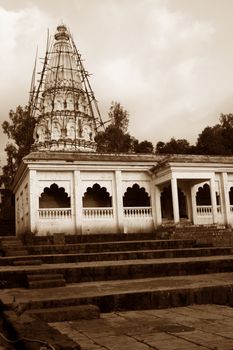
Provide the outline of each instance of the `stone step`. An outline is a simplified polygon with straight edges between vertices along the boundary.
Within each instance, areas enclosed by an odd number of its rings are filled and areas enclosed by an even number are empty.
[[[4,249],[4,255],[7,256],[12,256],[10,257],[17,256],[26,256],[28,255],[28,251],[26,249],[22,248],[19,247],[18,249],[14,248],[16,249],[9,249],[11,248]]]
[[[15,236],[11,236],[1,237],[0,239],[1,243],[3,241],[8,241],[21,240],[19,238],[14,235]]]
[[[62,271],[67,282],[72,283],[90,281],[102,281],[107,280],[147,278],[164,276],[187,275],[193,275],[203,273],[203,274],[210,273],[224,272],[233,271],[233,255],[227,255],[225,256],[197,257],[164,259],[136,260],[98,262],[86,262],[77,264],[69,264]]]
[[[17,241],[13,240],[15,241],[9,240],[11,241],[5,241],[1,242],[1,246],[14,246],[12,247],[17,246],[23,246],[23,243],[21,241]]]
[[[46,273],[40,274],[36,273],[34,274],[27,274],[27,278],[29,282],[39,281],[56,280],[63,279],[63,274],[55,273],[50,273],[44,274]]]
[[[49,264],[35,267],[26,266],[20,267],[9,266],[0,269],[0,281],[6,281],[7,288],[24,287],[28,284],[25,281],[27,275],[38,275],[63,274],[66,283],[77,283],[95,281],[103,281],[147,278],[167,276],[206,274],[222,272],[228,272],[233,271],[233,255],[228,255],[224,256],[196,257],[161,259],[109,261],[103,261],[85,262],[65,264],[57,264],[54,266]]]
[[[28,287],[30,289],[40,288],[38,289],[45,288],[49,288],[60,287],[65,286],[66,282],[63,276],[63,274],[59,273],[53,273],[49,272],[45,273],[36,273],[36,272],[32,274],[28,273],[27,275]]]
[[[12,261],[11,259],[12,265],[17,266],[25,266],[36,265],[40,265],[42,264],[42,260],[40,259],[35,259],[29,258],[28,260],[24,259],[25,260],[14,260]]]
[[[29,281],[28,284],[28,288],[31,289],[36,289],[49,288],[62,287],[66,285],[66,283],[64,279],[60,279],[56,280],[57,279],[53,279],[51,280],[32,281]]]
[[[32,265],[40,265],[43,263],[48,264],[81,262],[102,261],[128,260],[143,259],[159,259],[164,258],[168,259],[178,257],[187,257],[208,256],[225,255],[229,255],[233,254],[233,247],[200,247],[198,248],[170,249],[158,250],[124,251],[112,252],[95,253],[67,254],[60,254],[38,255],[30,255],[23,257],[16,258],[18,257],[0,257],[0,266],[9,265],[21,266]]]
[[[96,319],[100,317],[100,312],[99,308],[95,305],[74,305],[70,306],[60,307],[41,309],[34,309],[26,311],[26,315],[32,316],[45,322],[59,322],[81,320],[85,320]]]
[[[183,248],[193,247],[195,244],[195,240],[186,240],[179,239],[177,240],[161,240],[127,241],[106,242],[96,243],[73,244],[49,245],[45,245],[27,246],[28,254],[54,254],[58,253],[62,254],[69,253],[94,253],[123,251],[136,250],[168,249]]]
[[[94,253],[68,254],[64,254],[42,255],[40,257],[44,263],[67,263],[80,262],[103,261],[128,260],[143,259],[155,259],[166,258],[168,259],[178,257],[185,257],[208,256],[225,255],[229,255],[233,254],[233,248],[229,247],[217,248],[210,247],[206,248],[192,248],[179,249],[157,250],[131,251],[106,252],[102,253]]]
[[[33,239],[33,244],[37,245],[41,245],[43,244],[48,245],[52,243],[53,244],[59,241],[65,241],[65,243],[70,244],[91,243],[112,242],[121,241],[150,240],[154,240],[158,239],[155,233],[141,233],[119,234],[110,234],[104,233],[106,234],[86,234],[80,235],[60,234],[56,234],[52,236],[36,236],[32,237]],[[61,236],[60,238],[59,240],[59,236]]]
[[[185,306],[193,304],[211,304],[213,303],[233,306],[233,297],[232,293],[233,285],[233,273],[217,273],[217,274],[177,276],[154,278],[146,278],[135,280],[125,280],[81,283],[68,285],[64,288],[47,290],[31,290],[19,289],[6,292],[0,290],[0,298],[6,306],[10,308],[14,306],[12,303],[15,297],[22,309],[39,309],[44,310],[50,308],[59,308],[90,304],[98,306],[101,312],[109,312],[119,310],[160,309],[170,307]]]

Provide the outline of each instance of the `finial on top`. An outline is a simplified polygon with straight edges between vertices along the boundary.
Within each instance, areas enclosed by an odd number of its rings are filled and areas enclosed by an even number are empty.
[[[58,40],[69,40],[69,34],[65,25],[63,24],[62,24],[57,27],[57,31],[55,35],[55,39]]]

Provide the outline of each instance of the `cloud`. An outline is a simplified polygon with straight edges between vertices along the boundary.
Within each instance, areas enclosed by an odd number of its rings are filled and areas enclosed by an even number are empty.
[[[209,49],[214,41],[215,33],[215,26],[210,20],[202,21],[180,11],[173,11],[162,2],[157,2],[156,7],[151,1],[145,1],[143,7],[131,8],[127,29],[123,25],[123,29],[117,33],[117,38],[113,37],[110,44],[107,40],[106,47],[110,46],[108,59],[102,62],[98,75],[104,79],[104,85],[109,87],[105,94],[110,100],[119,99],[131,115],[130,122],[131,131],[139,138],[148,138],[155,142],[161,138],[165,139],[175,136],[179,137],[183,132],[183,137],[191,135],[190,127],[185,130],[185,119],[190,121],[192,115],[199,114],[202,109],[211,102],[212,97],[206,88],[209,84],[210,71],[214,66],[214,58],[209,57]],[[120,10],[119,9],[111,19],[111,25],[114,26]],[[120,18],[130,11],[127,7],[124,14]],[[136,25],[137,19],[140,24]],[[167,128],[168,123],[171,128]],[[217,89],[214,94],[218,93]]]
[[[0,87],[2,103],[1,105],[0,124],[8,118],[9,109],[14,109],[18,105],[24,105],[27,103],[29,94],[30,82],[37,43],[44,49],[45,47],[46,29],[49,25],[54,24],[50,17],[33,6],[31,6],[24,9],[20,9],[17,11],[7,10],[0,6],[0,40],[1,44],[0,67]],[[0,155],[4,154],[2,150],[7,142],[7,140],[5,136],[0,139]]]
[[[16,81],[20,83],[21,78],[25,84],[31,74],[31,70],[30,67],[32,67],[36,50],[37,42],[44,50],[45,46],[46,29],[49,25],[54,24],[50,17],[36,8],[37,7],[29,7],[15,12],[8,10],[8,11],[3,8],[0,8],[0,37],[2,53],[0,57],[0,73],[2,78],[0,87],[2,92],[6,91],[7,84],[12,84],[12,80],[16,79]]]

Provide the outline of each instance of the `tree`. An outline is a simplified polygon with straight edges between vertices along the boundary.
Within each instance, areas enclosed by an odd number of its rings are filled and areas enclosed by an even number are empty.
[[[199,134],[196,145],[196,152],[200,154],[219,155],[233,155],[233,114],[221,114],[219,120],[220,122],[212,127],[207,127]]]
[[[156,153],[161,154],[190,154],[192,149],[193,152],[193,148],[186,139],[179,139],[171,138],[171,139],[169,142],[165,143],[161,141],[159,141],[156,145]]]
[[[216,124],[215,126],[211,127],[207,127],[199,134],[196,145],[196,153],[201,154],[216,155],[223,154],[227,154],[227,152],[224,143],[223,134],[223,130],[221,126],[222,125]]]
[[[8,137],[12,142],[7,144],[5,148],[7,155],[7,164],[3,168],[3,174],[0,180],[1,184],[4,184],[6,188],[9,187],[13,179],[17,169],[23,157],[29,153],[31,146],[33,142],[33,132],[35,125],[35,120],[29,113],[28,107],[24,108],[20,106],[16,107],[16,111],[10,110],[9,115],[10,122],[5,120],[2,124],[3,131]]]
[[[129,152],[133,150],[133,143],[134,145],[133,139],[127,131],[129,120],[128,115],[128,111],[124,110],[120,103],[112,102],[109,113],[110,124],[107,127],[105,131],[100,132],[96,134],[95,140],[97,144],[97,151],[101,153],[114,153]]]
[[[148,153],[150,154],[154,152],[154,147],[152,143],[146,140],[145,140],[141,142],[140,142],[137,140],[135,140],[134,151],[136,153],[144,153],[144,154]]]

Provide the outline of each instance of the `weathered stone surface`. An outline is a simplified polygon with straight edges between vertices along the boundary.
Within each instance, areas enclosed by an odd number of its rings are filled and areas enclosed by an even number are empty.
[[[57,350],[79,350],[81,349],[78,343],[73,341],[50,326],[46,323],[39,320],[35,320],[27,315],[16,316],[15,312],[10,311],[4,312],[4,316],[7,328],[9,333],[14,340],[21,339],[18,343],[19,348],[25,348],[28,350],[40,350],[43,345],[50,344]]]
[[[197,305],[197,306],[177,308],[172,308],[168,310],[154,310],[140,311],[120,312],[109,314],[104,314],[97,320],[57,323],[49,324],[53,327],[69,337],[78,341],[83,349],[90,349],[97,350],[102,349],[113,350],[153,349],[160,350],[204,350],[208,349],[219,350],[231,350],[233,347],[233,309],[225,306],[207,305]],[[215,327],[219,327],[217,332]]]
[[[79,305],[77,306],[73,305],[75,306],[63,307],[52,308],[40,309],[34,309],[27,311],[27,314],[46,322],[53,322],[70,321],[82,319],[95,319],[100,317],[100,311],[98,307],[94,305]]]

